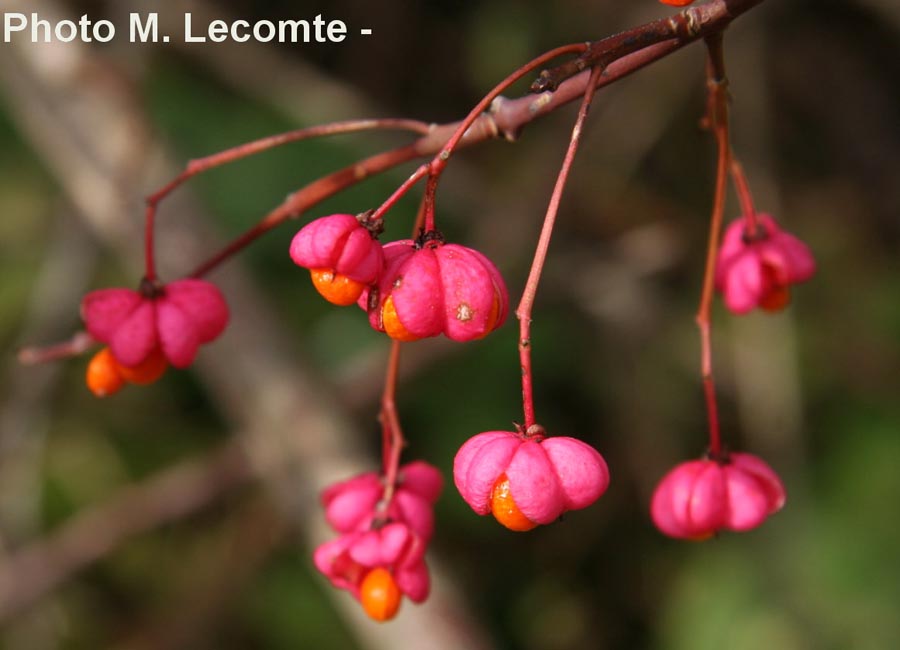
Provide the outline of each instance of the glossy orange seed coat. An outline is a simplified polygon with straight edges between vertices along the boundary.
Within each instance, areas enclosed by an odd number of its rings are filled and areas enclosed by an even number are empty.
[[[364,611],[374,620],[381,622],[392,619],[400,608],[402,594],[400,590],[389,571],[381,566],[371,570],[365,577],[360,586],[360,598]]]
[[[779,286],[774,288],[764,295],[760,301],[760,306],[765,310],[769,312],[781,312],[790,302],[790,289],[786,286]]]
[[[141,385],[145,385],[153,383],[163,375],[168,365],[166,360],[161,351],[157,348],[142,362],[136,366],[131,367],[125,366],[117,362],[119,373],[127,382]]]
[[[776,273],[769,265],[763,265],[764,281],[768,284],[769,288],[767,292],[762,296],[759,302],[760,307],[769,312],[778,312],[783,310],[790,302],[791,297],[789,286],[779,283],[776,278]]]
[[[672,6],[678,6],[678,7],[690,5],[694,0],[660,0],[661,3]]]
[[[328,301],[339,306],[348,306],[354,304],[359,298],[365,288],[365,284],[336,273],[330,269],[314,269],[310,271],[313,284],[317,291]]]
[[[119,370],[119,365],[108,347],[104,347],[94,355],[87,366],[86,375],[86,384],[93,394],[98,397],[106,397],[119,391],[126,382]]]
[[[495,294],[491,310],[489,314],[486,329],[486,334],[491,332],[496,327],[500,312],[500,297]]]
[[[526,517],[519,509],[510,492],[509,480],[505,473],[502,473],[493,486],[491,498],[491,507],[492,513],[496,520],[504,526],[513,531],[522,532],[534,529],[538,525]]]
[[[408,331],[401,322],[397,314],[391,295],[385,301],[382,310],[382,324],[385,332],[393,339],[404,342],[415,341],[419,338]]]

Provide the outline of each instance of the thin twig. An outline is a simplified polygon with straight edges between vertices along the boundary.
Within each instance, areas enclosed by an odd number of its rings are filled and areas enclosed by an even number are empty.
[[[276,147],[309,139],[374,130],[401,130],[423,135],[428,133],[432,127],[423,122],[407,119],[383,118],[385,119],[365,119],[336,122],[299,129],[262,138],[230,148],[202,158],[191,160],[180,174],[158,190],[146,198],[145,223],[145,277],[151,281],[156,279],[154,238],[156,214],[160,203],[176,189],[193,177],[217,167],[225,165]]]
[[[602,68],[598,67],[593,70],[572,131],[568,147],[557,178],[548,206],[532,264],[520,302],[516,310],[516,315],[520,324],[520,334],[518,344],[520,357],[523,393],[524,422],[523,427],[526,432],[536,424],[533,397],[533,376],[531,362],[531,345],[530,330],[532,309],[563,193],[581,137],[583,128],[596,88],[596,82],[602,72]]]
[[[730,171],[735,190],[738,197],[741,208],[742,215],[746,222],[745,232],[747,237],[752,240],[755,237],[758,225],[758,221],[753,199],[745,173],[741,164],[735,157],[732,151],[731,155]]]
[[[689,42],[724,29],[733,19],[762,2],[764,0],[726,0],[711,2],[688,8],[674,15],[639,26],[589,44],[584,53],[575,59],[549,70],[543,71],[531,88],[536,92],[555,89],[563,81],[589,68],[598,67],[604,68],[617,59],[659,43],[673,39]]]
[[[93,346],[96,342],[88,332],[81,330],[76,332],[67,340],[44,346],[27,346],[20,349],[17,353],[17,361],[23,365],[35,365],[68,358],[82,354]]]
[[[707,73],[708,105],[707,121],[715,136],[718,156],[714,197],[710,224],[708,246],[701,298],[696,317],[701,343],[701,372],[708,417],[710,445],[709,450],[712,457],[717,459],[721,457],[721,440],[712,361],[711,338],[711,308],[714,292],[715,270],[725,204],[727,184],[730,165],[730,153],[727,105],[727,79],[725,75],[721,32],[707,37],[708,59]]]
[[[191,276],[200,277],[268,231],[290,218],[296,218],[318,203],[368,178],[420,157],[433,156],[445,151],[452,141],[453,149],[468,146],[501,136],[512,141],[534,120],[584,96],[589,73],[585,72],[554,81],[555,90],[528,95],[515,99],[495,97],[488,112],[474,111],[464,120],[431,128],[428,134],[409,145],[376,154],[312,182],[299,190],[265,216],[261,221],[191,272]],[[595,89],[611,84],[701,38],[725,29],[737,17],[763,0],[713,0],[707,4],[687,9],[671,19],[676,25],[672,30],[672,37],[660,42],[650,39],[651,44],[635,51],[624,47],[606,55],[604,71],[594,82]],[[629,30],[629,34],[658,33],[658,20]],[[438,154],[431,164],[439,170],[447,162]],[[411,177],[413,184],[423,177],[418,172]],[[426,225],[430,211],[426,205]],[[561,49],[578,48],[583,46],[569,46]]]
[[[383,443],[384,493],[383,504],[386,508],[390,504],[396,485],[400,458],[405,442],[401,427],[395,401],[401,342],[396,340],[392,342],[386,373],[384,389],[382,396],[380,417],[383,433]]]
[[[499,97],[501,93],[527,74],[543,65],[547,62],[567,54],[581,52],[585,49],[585,44],[571,44],[556,48],[541,55],[521,66],[509,75],[484,96],[471,110],[469,114],[457,125],[456,129],[429,165],[429,180],[425,194],[425,228],[429,231],[434,229],[434,214],[435,194],[441,174],[446,167],[453,153],[468,130],[485,110]]]

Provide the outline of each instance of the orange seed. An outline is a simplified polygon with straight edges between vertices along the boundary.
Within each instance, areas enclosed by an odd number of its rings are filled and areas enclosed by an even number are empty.
[[[490,332],[494,330],[497,324],[500,314],[500,297],[495,290],[494,301],[493,299],[491,310],[488,317],[486,331]]]
[[[392,296],[388,296],[382,308],[382,322],[385,333],[393,339],[406,342],[418,340],[418,337],[410,333],[401,322],[397,314],[393,301]]]
[[[98,397],[106,397],[119,391],[126,382],[119,370],[119,365],[108,347],[104,347],[93,356],[86,369],[86,384],[93,394]]]
[[[497,521],[504,526],[513,531],[522,532],[534,529],[538,525],[526,517],[519,509],[510,492],[509,479],[504,472],[499,476],[492,489],[491,502],[492,513]]]
[[[131,367],[125,366],[116,361],[119,372],[123,379],[131,383],[141,385],[147,385],[152,383],[159,379],[164,373],[168,364],[160,349],[156,348],[150,353],[146,359],[136,366]]]
[[[771,266],[764,264],[762,269],[764,285],[768,287],[764,295],[760,297],[759,306],[769,312],[777,312],[781,311],[789,304],[791,299],[789,286],[778,281],[776,272]]]
[[[785,285],[773,286],[760,300],[760,307],[769,312],[781,312],[790,302],[791,299],[789,287]]]
[[[382,622],[392,619],[400,608],[402,594],[400,590],[389,571],[382,567],[377,567],[368,572],[360,586],[360,598],[364,611],[374,620]]]
[[[351,279],[330,269],[312,269],[310,273],[313,284],[317,291],[328,301],[339,306],[347,306],[355,304],[364,290],[366,285],[361,282]]]

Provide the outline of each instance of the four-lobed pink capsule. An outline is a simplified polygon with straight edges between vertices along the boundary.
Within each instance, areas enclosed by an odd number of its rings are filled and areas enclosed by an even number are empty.
[[[512,530],[528,530],[537,525],[551,523],[565,512],[588,507],[605,492],[609,484],[609,474],[606,462],[596,450],[580,440],[564,436],[544,437],[505,431],[490,431],[473,436],[459,449],[454,460],[454,482],[462,497],[477,514],[484,515],[492,513],[499,522]]]
[[[193,362],[200,345],[212,341],[222,333],[230,319],[228,307],[219,289],[214,285],[203,280],[188,278],[157,287],[143,282],[141,292],[123,288],[100,289],[89,293],[82,299],[81,312],[87,330],[94,339],[107,344],[117,361],[127,367],[138,366],[155,353],[160,353],[168,363],[177,368],[185,368]]]
[[[784,506],[786,494],[781,480],[771,467],[757,456],[746,453],[731,453],[723,460],[705,459],[686,462],[678,465],[662,478],[654,492],[651,505],[651,518],[662,533],[675,538],[697,540],[706,539],[721,530],[746,531],[756,527]]]
[[[781,229],[769,214],[757,214],[756,219],[756,232],[749,233],[747,219],[742,217],[734,221],[727,229],[718,253],[715,278],[717,289],[722,292],[726,306],[735,314],[744,314],[759,306],[767,311],[781,311],[790,301],[790,286],[807,280],[815,274],[816,266],[812,254],[806,244],[791,234]]]

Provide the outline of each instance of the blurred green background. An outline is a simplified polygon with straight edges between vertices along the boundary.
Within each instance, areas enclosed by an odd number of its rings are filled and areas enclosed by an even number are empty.
[[[496,648],[543,650],[594,648],[714,649],[719,648],[878,649],[900,647],[900,517],[900,273],[900,96],[898,42],[900,11],[887,0],[767,2],[736,22],[726,36],[736,152],[745,164],[758,205],[811,245],[820,269],[784,314],[735,317],[715,306],[715,361],[726,441],[764,457],[784,478],[789,495],[786,509],[753,532],[696,544],[666,540],[649,523],[647,502],[657,480],[674,464],[702,453],[706,438],[695,325],[714,163],[711,139],[697,124],[704,105],[702,45],[692,46],[600,93],[566,194],[536,308],[533,333],[538,419],[552,432],[582,437],[606,455],[613,486],[598,504],[523,536],[471,513],[448,480],[454,451],[475,432],[508,428],[521,414],[514,320],[486,340],[461,346],[426,340],[411,346],[398,400],[409,453],[441,467],[449,483],[437,506],[438,532],[432,545],[480,632]],[[78,328],[77,299],[91,287],[137,284],[120,251],[84,226],[73,191],[46,157],[54,142],[41,142],[41,116],[23,110],[23,92],[42,93],[16,76],[18,52],[0,43],[4,69],[0,115],[0,445],[0,587],[11,590],[3,563],[81,514],[175,464],[210,453],[235,435],[234,418],[204,374],[172,371],[156,384],[98,401],[83,387],[84,357],[40,368],[18,366],[17,348],[65,338]],[[335,117],[397,116],[439,122],[458,120],[493,84],[525,60],[556,45],[602,37],[670,12],[651,0],[636,2],[252,2],[237,0],[152,6],[171,20],[190,8],[221,18],[338,18],[375,33],[333,46],[133,46],[123,40],[89,50],[104,70],[100,84],[121,85],[150,129],[144,137],[178,163],[255,138]],[[386,648],[365,623],[346,618],[312,568],[305,520],[285,516],[259,481],[250,481],[189,516],[127,540],[0,624],[0,646],[10,648]],[[439,225],[452,239],[478,248],[497,261],[517,299],[576,109],[569,106],[527,127],[517,143],[488,142],[454,157],[439,194]],[[354,308],[329,308],[285,255],[296,222],[263,236],[238,262],[296,347],[283,353],[341,403],[376,467],[378,363],[389,345]],[[299,186],[405,138],[360,135],[287,146],[192,181],[194,201],[212,217],[217,242],[235,236]],[[306,219],[338,211],[356,213],[379,204],[415,168],[408,164],[311,209]],[[75,0],[36,4],[36,9],[119,19],[154,3]],[[415,197],[398,205],[389,219],[389,237],[404,237],[412,221]],[[192,214],[162,208],[161,246],[168,229]],[[143,219],[138,199],[118,218],[136,227]],[[164,267],[168,278],[191,270],[199,258]],[[201,356],[229,357],[225,343],[205,348]],[[409,648],[432,648],[428,635],[407,638]],[[44,61],[58,76],[69,74],[61,61]]]

